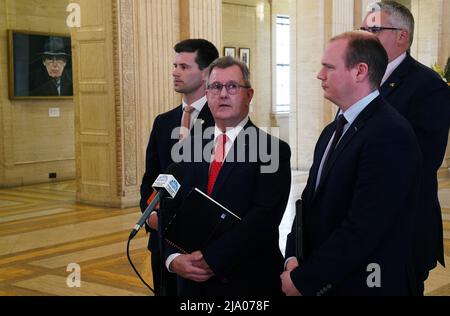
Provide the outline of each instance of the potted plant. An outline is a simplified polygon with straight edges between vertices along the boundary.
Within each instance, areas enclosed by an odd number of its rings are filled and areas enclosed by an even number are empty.
[[[450,56],[447,60],[447,61],[444,71],[444,75],[446,80],[449,85],[450,85]]]
[[[432,67],[432,69],[438,73],[442,78],[442,79],[450,85],[450,57],[449,57],[445,66],[443,70],[436,62]]]

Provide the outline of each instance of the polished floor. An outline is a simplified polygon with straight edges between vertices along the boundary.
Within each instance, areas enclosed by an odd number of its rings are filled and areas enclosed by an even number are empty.
[[[116,209],[78,204],[75,200],[75,181],[66,181],[8,189],[0,189],[0,296],[16,296],[57,295],[73,296],[88,295],[124,296],[131,295],[136,296],[151,295],[150,291],[142,284],[133,271],[126,257],[126,242],[131,229],[140,215],[138,208]],[[147,283],[152,284],[149,256],[146,248],[147,237],[142,229],[131,243],[131,257]],[[426,295],[450,295],[450,270],[439,266],[431,274],[426,286]],[[450,264],[450,178],[440,179],[440,198],[443,209],[445,236],[446,261]],[[280,246],[282,247],[292,219],[293,203],[305,185],[306,175],[297,173],[293,178],[294,183],[289,206],[280,228],[281,235]],[[78,274],[81,287],[77,287]]]

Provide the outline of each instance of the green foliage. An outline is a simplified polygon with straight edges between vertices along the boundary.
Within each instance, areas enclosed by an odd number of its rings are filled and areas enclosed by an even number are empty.
[[[445,81],[449,83],[450,81],[450,57],[449,57],[446,64],[445,68],[443,69],[436,63],[431,67],[434,71],[438,73],[443,79]]]
[[[447,60],[447,61],[444,72],[444,76],[447,82],[450,83],[450,56]]]

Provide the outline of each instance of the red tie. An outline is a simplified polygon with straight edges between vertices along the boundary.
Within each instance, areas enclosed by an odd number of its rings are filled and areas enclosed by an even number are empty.
[[[219,173],[223,163],[225,151],[225,145],[227,141],[228,137],[227,138],[226,134],[221,134],[218,138],[216,146],[215,145],[214,157],[210,167],[210,170],[208,179],[207,194],[211,195],[214,185]]]

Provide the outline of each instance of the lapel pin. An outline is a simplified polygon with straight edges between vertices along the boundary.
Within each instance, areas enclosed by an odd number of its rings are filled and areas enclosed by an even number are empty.
[[[396,86],[396,83],[390,83],[390,87],[393,88]]]

